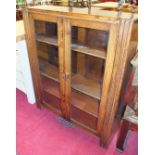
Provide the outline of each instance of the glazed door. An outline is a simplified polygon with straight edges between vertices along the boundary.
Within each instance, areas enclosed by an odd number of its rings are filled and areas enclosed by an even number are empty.
[[[110,79],[112,72],[115,53],[116,36],[116,32],[113,31],[113,27],[116,30],[111,24],[107,23],[91,22],[87,21],[69,20],[64,21],[65,33],[65,60],[66,84],[66,100],[68,104],[68,108],[70,113],[70,119],[74,122],[83,127],[96,134],[98,134],[100,126],[100,114],[104,111],[104,107],[106,100],[102,97],[106,97],[108,92],[108,88],[110,83]]]
[[[30,56],[31,54],[31,60],[33,76],[33,79],[36,91],[36,98],[39,98],[38,105],[43,104],[50,108],[51,109],[61,114],[61,110],[64,108],[63,103],[64,105],[63,99],[64,93],[63,84],[64,80],[63,75],[63,58],[62,29],[62,20],[59,18],[53,17],[49,15],[30,14],[29,17],[30,21],[29,23],[30,29],[32,46]]]

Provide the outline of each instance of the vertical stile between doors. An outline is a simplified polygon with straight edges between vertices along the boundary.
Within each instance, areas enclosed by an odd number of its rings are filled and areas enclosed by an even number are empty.
[[[71,46],[70,38],[71,32],[70,23],[69,19],[65,18],[64,20],[63,18],[63,26],[64,30],[63,32],[64,36],[63,34],[64,46],[64,62],[65,70],[64,74],[65,86],[65,110],[66,108],[65,117],[66,119],[70,119],[70,106],[71,90],[71,55],[70,44]]]

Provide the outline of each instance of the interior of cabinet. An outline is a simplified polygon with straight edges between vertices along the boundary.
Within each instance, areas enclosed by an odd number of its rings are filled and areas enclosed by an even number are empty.
[[[34,24],[35,28],[36,47],[37,51],[40,72],[41,78],[42,91],[43,97],[43,103],[45,103],[49,105],[47,106],[51,106],[57,109],[58,110],[60,110],[60,92],[59,73],[59,69],[58,50],[57,31],[57,23],[53,23],[49,22],[41,21],[36,20]]]
[[[80,123],[89,128],[96,130],[99,106],[101,98],[102,85],[103,81],[105,64],[107,52],[107,48],[109,36],[109,32],[98,30],[78,27],[72,26],[71,29],[71,64],[71,113],[71,119],[76,121]],[[35,21],[35,34],[38,58],[40,71],[42,82],[43,97],[43,101],[47,103],[57,109],[60,109],[60,90],[58,54],[57,25],[56,23],[52,23],[39,21]]]
[[[99,106],[101,98],[102,85],[103,81],[105,64],[107,52],[107,49],[109,33],[105,31],[98,30],[79,27],[72,26],[71,31],[71,71],[72,71],[71,76],[71,85],[72,89],[71,94],[71,119],[74,119],[80,123],[81,123],[92,129],[96,130]]]

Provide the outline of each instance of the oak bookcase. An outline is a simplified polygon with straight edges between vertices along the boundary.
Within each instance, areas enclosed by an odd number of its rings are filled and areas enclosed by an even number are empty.
[[[61,116],[68,120],[100,137],[101,146],[107,146],[111,133],[113,127],[115,123],[115,117],[122,85],[127,66],[134,54],[137,44],[137,14],[119,12],[115,11],[107,11],[97,7],[89,9],[87,8],[75,8],[52,6],[37,6],[33,7],[24,8],[23,14],[27,43],[32,74],[36,98],[36,105],[40,108],[43,106],[47,107]]]

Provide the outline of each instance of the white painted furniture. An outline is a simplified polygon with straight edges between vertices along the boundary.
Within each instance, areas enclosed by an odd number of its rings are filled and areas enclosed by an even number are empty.
[[[31,74],[29,61],[28,56],[26,43],[25,39],[25,35],[24,30],[23,21],[17,21],[16,24],[16,87],[20,90],[24,92],[27,96],[28,102],[32,104],[36,103],[35,102],[35,97],[33,85]]]

